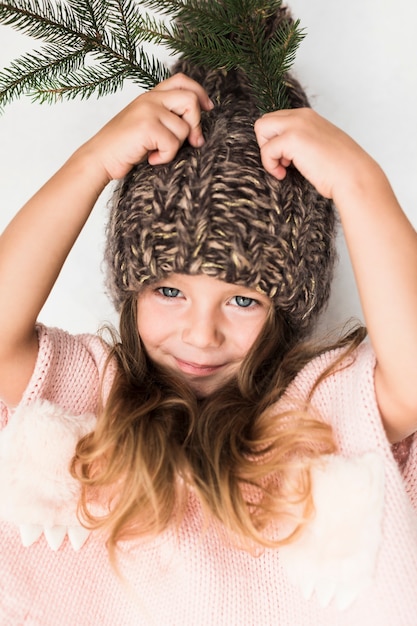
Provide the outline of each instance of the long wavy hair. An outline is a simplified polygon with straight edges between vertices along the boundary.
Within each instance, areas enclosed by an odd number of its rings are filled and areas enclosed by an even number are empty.
[[[118,364],[108,399],[100,410],[95,430],[79,441],[72,464],[72,473],[81,482],[80,517],[88,527],[105,530],[110,557],[114,561],[117,542],[128,538],[158,534],[173,524],[180,525],[184,514],[190,489],[196,494],[207,516],[218,520],[244,547],[276,546],[293,538],[312,512],[312,502],[309,465],[321,455],[336,452],[331,427],[313,413],[307,402],[279,413],[275,405],[296,375],[309,360],[324,350],[307,341],[300,344],[295,333],[276,308],[272,308],[264,327],[237,374],[209,397],[198,398],[182,378],[150,361],[141,342],[136,323],[137,296],[130,295],[123,304],[120,320],[120,336],[111,350],[108,360]],[[366,334],[364,328],[357,328],[330,347],[345,347],[343,357],[360,343]],[[341,356],[319,379],[321,380],[341,364]],[[291,530],[283,536],[278,529],[289,522]],[[294,517],[292,510],[302,511]]]

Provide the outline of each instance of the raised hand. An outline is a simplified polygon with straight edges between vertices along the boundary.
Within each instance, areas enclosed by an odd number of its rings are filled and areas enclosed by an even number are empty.
[[[198,83],[179,73],[165,81],[152,90],[139,96],[74,153],[55,175],[33,196],[14,218],[0,238],[0,300],[2,304],[0,312],[0,396],[10,405],[18,402],[32,372],[38,348],[35,326],[38,315],[56,280],[70,250],[103,189],[111,179],[123,177],[134,164],[146,158],[153,164],[169,162],[187,138],[192,146],[199,147],[204,141],[200,124],[201,110],[209,110],[213,106],[204,89]]]
[[[368,175],[369,168],[379,168],[372,159],[350,136],[309,108],[295,109],[278,111],[266,114],[255,123],[255,131],[261,152],[261,159],[266,170],[280,180],[285,177],[287,167],[292,163],[316,188],[325,197],[338,201],[338,197],[345,193],[352,184],[361,184],[362,179]]]
[[[210,110],[213,105],[202,86],[183,74],[176,74],[153,89],[139,96],[118,114],[80,149],[84,151],[93,152],[97,162],[101,164],[106,173],[108,180],[120,178],[127,174],[133,165],[147,158],[151,164],[166,163],[173,159],[182,143],[187,139],[192,146],[199,147],[204,143],[200,122],[200,110]]]
[[[402,210],[385,175],[377,163],[352,139],[342,131],[310,109],[295,109],[274,112],[265,115],[256,122],[255,129],[264,168],[278,179],[285,178],[287,169],[291,163],[310,181],[323,196],[333,199],[340,215],[361,301],[364,317],[376,355],[375,382],[378,405],[390,441],[398,441],[417,430],[417,390],[414,371],[417,358],[417,234]]]

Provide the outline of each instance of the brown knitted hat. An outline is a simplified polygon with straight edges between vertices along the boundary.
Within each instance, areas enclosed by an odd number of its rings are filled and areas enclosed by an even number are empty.
[[[212,111],[203,114],[202,121],[205,143],[200,150],[185,144],[171,163],[152,167],[147,163],[137,164],[120,184],[115,194],[107,231],[108,288],[117,310],[129,293],[173,272],[193,275],[203,273],[225,281],[251,287],[271,297],[291,326],[301,334],[305,334],[328,299],[335,256],[334,238],[335,216],[331,202],[324,198],[291,166],[284,181],[278,181],[263,168],[253,126],[259,114],[254,97],[243,73],[239,71],[207,71],[182,60],[173,71],[182,71],[202,84],[216,105]],[[287,77],[288,96],[292,107],[309,106],[305,94],[294,79]]]

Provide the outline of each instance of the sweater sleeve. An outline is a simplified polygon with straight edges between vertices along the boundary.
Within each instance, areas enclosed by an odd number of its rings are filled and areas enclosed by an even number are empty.
[[[312,396],[312,405],[322,419],[331,425],[339,453],[347,457],[361,455],[371,451],[380,454],[384,459],[389,472],[396,476],[395,480],[401,491],[406,492],[408,501],[417,509],[417,434],[413,435],[399,444],[391,445],[387,437],[377,403],[374,381],[375,355],[369,342],[363,342],[355,352],[339,365],[333,373],[325,378],[317,387]],[[287,392],[290,398],[305,399],[318,377],[330,367],[341,354],[340,350],[326,352],[310,362],[296,377]]]
[[[402,472],[405,483],[407,493],[413,506],[417,511],[417,434],[416,433],[408,438],[410,444],[408,456],[403,468]]]
[[[413,506],[417,509],[417,438],[415,434],[398,444],[392,445],[388,440],[379,410],[374,385],[375,356],[370,344],[366,342],[358,348],[354,357],[348,366],[326,379],[319,387],[318,394],[319,404],[329,409],[325,419],[332,424],[340,451],[345,454],[359,454],[370,451],[377,451],[385,456],[387,467],[394,473],[399,473],[409,500]]]
[[[98,402],[102,375],[105,367],[108,351],[108,346],[96,335],[71,335],[63,330],[37,325],[39,347],[38,356],[32,376],[20,402],[18,406],[29,405],[38,400],[47,400],[74,415],[97,412]],[[3,422],[7,422],[8,414],[8,407],[2,406],[0,411]]]
[[[59,329],[37,326],[39,349],[33,373],[21,400],[17,407],[7,408],[0,435],[0,520],[19,527],[23,545],[28,546],[37,541],[43,531],[50,548],[57,551],[67,533],[74,548],[78,550],[89,534],[80,524],[76,513],[81,486],[69,471],[77,442],[95,427],[99,396],[103,388],[101,380],[104,370],[109,378],[106,366],[108,350],[100,338],[92,335],[71,335]]]

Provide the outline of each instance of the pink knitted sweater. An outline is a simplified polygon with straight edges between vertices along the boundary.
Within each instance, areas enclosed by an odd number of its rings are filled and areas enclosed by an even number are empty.
[[[64,471],[77,437],[93,426],[100,378],[107,351],[97,337],[87,335],[74,337],[59,330],[40,327],[40,350],[36,367],[21,404],[12,412],[1,406],[0,459],[0,566],[0,625],[5,626],[161,626],[232,625],[333,626],[416,626],[417,620],[417,442],[413,440],[401,472],[386,438],[376,404],[373,382],[374,356],[369,345],[361,345],[351,366],[327,378],[314,393],[313,403],[325,420],[332,424],[341,453],[316,470],[314,482],[316,516],[298,542],[286,549],[266,550],[255,556],[231,546],[216,523],[204,529],[200,505],[191,495],[184,523],[177,534],[169,529],[156,539],[122,544],[120,558],[123,580],[118,579],[109,565],[102,538],[92,532],[86,539],[78,532],[74,508],[78,492]],[[327,353],[308,364],[291,385],[287,397],[304,398],[318,375],[336,355]]]

